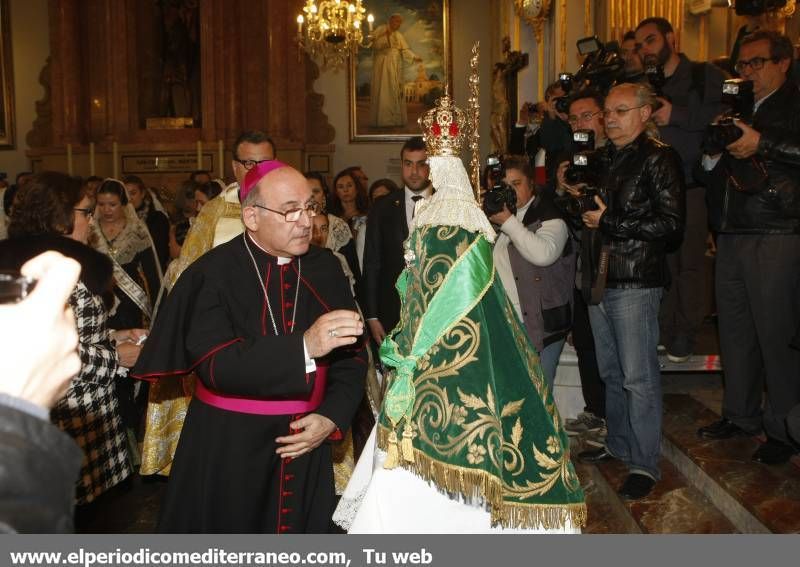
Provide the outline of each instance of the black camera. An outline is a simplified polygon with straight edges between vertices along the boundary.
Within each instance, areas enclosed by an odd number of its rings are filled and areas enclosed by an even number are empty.
[[[663,88],[666,82],[663,65],[660,64],[655,56],[647,56],[643,63],[643,72],[656,97],[668,98],[663,94]]]
[[[769,11],[777,10],[786,6],[788,0],[736,0],[735,5],[735,13],[740,16],[745,16],[750,15],[757,16]]]
[[[739,139],[743,133],[734,123],[733,119],[738,119],[748,123],[752,118],[754,100],[753,85],[752,81],[741,79],[730,79],[724,81],[722,89],[722,102],[730,107],[730,111],[713,123],[707,126],[703,140],[703,149],[710,155],[719,154],[730,144]]]
[[[613,41],[603,44],[596,35],[578,40],[576,45],[580,54],[585,56],[584,60],[573,79],[574,83],[580,86],[587,82],[597,90],[606,93],[612,85],[624,77],[624,69],[625,63],[620,51],[619,42]]]
[[[586,56],[576,74],[563,73],[559,74],[558,81],[565,94],[569,95],[574,88],[581,89],[588,84],[595,89],[603,93],[607,92],[611,86],[624,77],[624,67],[625,63],[620,53],[619,43],[615,42],[602,43],[596,35],[580,39],[576,43],[579,54]],[[567,114],[570,101],[566,96],[555,99],[555,107],[559,112]]]
[[[568,214],[572,216],[579,216],[588,211],[593,211],[599,208],[594,199],[599,194],[596,188],[592,187],[586,187],[581,195],[577,197],[560,198],[558,201],[559,206]]]
[[[573,134],[573,154],[571,162],[565,171],[564,176],[566,182],[571,185],[583,184],[592,185],[597,185],[598,181],[598,172],[602,169],[595,146],[595,138],[593,130],[576,130]]]
[[[569,216],[574,217],[579,216],[588,211],[596,210],[599,208],[593,197],[599,196],[598,188],[591,186],[586,186],[580,195],[576,197],[569,194],[560,195],[555,198],[555,204]]]
[[[511,214],[516,214],[517,195],[515,190],[503,180],[505,176],[505,169],[498,155],[488,155],[486,163],[488,188],[483,197],[483,209],[487,216],[491,216],[503,210],[504,206],[508,209]]]
[[[569,105],[570,101],[568,95],[572,91],[574,84],[574,76],[569,73],[560,73],[558,77],[558,82],[565,95],[553,99],[554,107],[558,113],[568,114]]]
[[[571,185],[585,184],[583,194],[577,197],[567,194],[556,199],[556,204],[567,213],[572,216],[577,216],[587,211],[596,210],[598,207],[594,200],[594,196],[598,195],[599,175],[604,168],[599,153],[595,148],[595,139],[593,130],[576,130],[573,134],[573,154],[572,159],[564,174],[565,181]]]

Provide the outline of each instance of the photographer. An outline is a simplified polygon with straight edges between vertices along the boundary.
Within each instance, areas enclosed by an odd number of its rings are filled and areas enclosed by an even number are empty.
[[[625,63],[624,70],[624,78],[625,82],[636,82],[647,81],[644,73],[644,69],[641,57],[636,46],[636,36],[634,30],[629,30],[624,35],[620,48],[621,55]]]
[[[648,135],[648,126],[655,100],[647,85],[625,83],[611,89],[604,103],[605,131],[612,145],[606,146],[606,163],[599,186],[601,196],[595,196],[596,210],[587,210],[581,216],[588,229],[599,229],[603,242],[599,273],[607,273],[607,282],[600,303],[589,308],[600,374],[606,385],[606,412],[608,432],[605,448],[581,452],[579,458],[592,463],[616,458],[627,464],[630,473],[618,493],[628,499],[639,499],[648,495],[660,476],[659,466],[662,405],[659,365],[657,355],[659,305],[664,287],[670,280],[665,258],[667,246],[683,229],[684,183],[680,159],[675,150]]]
[[[524,156],[512,156],[503,161],[505,187],[496,180],[492,180],[497,188],[490,189],[484,197],[484,208],[490,221],[501,228],[493,253],[496,268],[510,300],[524,324],[531,341],[540,354],[542,367],[549,387],[552,392],[557,364],[571,323],[572,285],[574,281],[575,261],[575,248],[569,237],[569,231],[558,210],[546,194],[535,194],[532,168]],[[506,203],[503,199],[494,197],[493,193],[504,190],[508,193],[508,186],[513,189],[516,198],[513,204]]]
[[[582,434],[587,444],[602,446],[605,440],[605,389],[598,370],[594,340],[588,314],[588,300],[592,287],[588,280],[583,285],[583,275],[591,276],[591,263],[586,271],[582,271],[583,266],[579,264],[575,283],[573,308],[572,341],[577,357],[585,408],[575,419],[565,419],[564,428],[569,434]],[[568,120],[573,132],[589,131],[594,134],[596,154],[600,154],[607,143],[602,115],[603,97],[597,91],[586,90],[575,93],[570,99]],[[572,187],[565,179],[565,173],[571,162],[565,161],[560,163],[557,172],[557,204],[566,210],[576,206],[572,199],[582,197],[586,186],[585,182]],[[582,223],[577,215],[573,231],[580,248],[589,250],[596,237],[597,230],[581,230]]]
[[[635,33],[637,46],[647,71],[657,70],[653,83],[664,83],[656,90],[660,106],[651,117],[659,127],[661,140],[675,148],[682,159],[686,189],[686,228],[682,243],[679,237],[671,248],[668,258],[672,282],[665,295],[661,311],[661,343],[666,346],[669,360],[678,363],[688,361],[694,350],[694,339],[707,309],[704,292],[706,239],[708,234],[708,226],[704,187],[693,179],[692,168],[700,160],[703,133],[706,127],[723,109],[721,101],[722,83],[726,77],[721,69],[708,63],[692,62],[675,48],[675,35],[671,24],[665,18],[647,18],[639,23]]]
[[[758,434],[763,427],[768,439],[753,455],[753,460],[767,464],[784,464],[795,451],[786,432],[785,420],[790,409],[800,402],[800,353],[788,346],[800,323],[797,297],[800,280],[800,93],[795,83],[786,79],[792,60],[792,45],[788,38],[775,32],[761,30],[742,39],[737,69],[744,79],[752,81],[754,100],[752,127],[737,119],[734,123],[742,132],[741,137],[727,146],[721,155],[703,158],[703,166],[709,185],[710,221],[717,232],[716,287],[721,352],[725,371],[725,387],[721,420],[698,430],[701,437],[716,439]],[[764,388],[766,399],[762,417],[761,403]]]
[[[531,163],[535,163],[536,155],[540,149],[544,149],[545,153],[546,182],[551,182],[555,177],[556,167],[565,152],[569,150],[571,143],[571,136],[566,114],[559,112],[556,106],[556,100],[565,98],[566,94],[560,82],[556,81],[548,86],[545,92],[544,113],[540,127],[532,134],[526,138],[525,136],[532,109],[531,103],[525,103],[520,111],[520,123],[513,129],[509,146],[510,154],[527,155]]]

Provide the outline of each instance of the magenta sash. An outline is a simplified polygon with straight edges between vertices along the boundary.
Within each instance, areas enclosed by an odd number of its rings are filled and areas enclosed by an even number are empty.
[[[317,363],[316,375],[313,388],[308,398],[291,400],[281,399],[260,399],[225,395],[217,392],[212,391],[205,387],[201,380],[197,379],[195,395],[197,399],[207,404],[220,409],[241,413],[264,415],[287,415],[300,414],[312,412],[320,406],[324,396],[328,366]]]

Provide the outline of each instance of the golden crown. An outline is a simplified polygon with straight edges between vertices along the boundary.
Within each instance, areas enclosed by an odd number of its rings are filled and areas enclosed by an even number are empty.
[[[433,108],[423,114],[418,120],[423,133],[422,135],[427,147],[428,156],[459,156],[463,145],[469,137],[470,119],[467,113],[455,105],[453,99],[446,93],[438,99]]]

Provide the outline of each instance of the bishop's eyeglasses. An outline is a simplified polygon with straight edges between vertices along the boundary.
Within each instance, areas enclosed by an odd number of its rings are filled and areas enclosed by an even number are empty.
[[[283,216],[286,223],[297,222],[300,218],[302,213],[306,213],[310,219],[312,218],[320,212],[320,206],[315,200],[303,207],[293,208],[286,211],[282,211],[269,208],[255,202],[252,206],[272,212]]]

